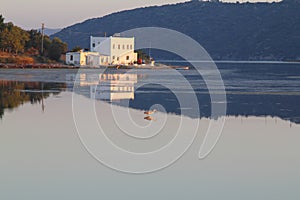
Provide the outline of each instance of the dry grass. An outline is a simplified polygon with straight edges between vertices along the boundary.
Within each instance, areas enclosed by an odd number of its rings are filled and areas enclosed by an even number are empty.
[[[4,64],[8,63],[23,64],[34,64],[35,62],[34,58],[33,58],[29,56],[22,55],[18,55],[10,53],[4,52],[0,52],[0,63],[4,63]]]

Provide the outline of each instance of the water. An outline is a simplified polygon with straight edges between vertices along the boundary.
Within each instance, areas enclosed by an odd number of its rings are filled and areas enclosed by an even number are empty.
[[[300,123],[300,108],[299,104],[300,86],[300,74],[299,65],[294,64],[218,64],[226,90],[227,102],[227,115],[241,116],[266,116],[279,117],[296,123]],[[134,86],[136,90],[133,95],[134,99],[127,98],[116,101],[111,101],[115,104],[126,105],[136,109],[148,109],[153,105],[158,103],[163,105],[167,112],[179,114],[181,113],[179,102],[174,94],[174,91],[184,94],[194,92],[197,96],[199,103],[200,114],[196,113],[189,113],[189,117],[207,117],[211,116],[211,103],[210,94],[202,77],[194,70],[180,71],[192,86],[193,91],[189,90],[182,86],[183,82],[177,78],[174,74],[170,74],[168,70],[153,71],[151,70],[137,70],[129,73],[136,74],[136,81],[130,86]],[[19,82],[43,82],[47,83],[44,89],[44,93],[64,91],[72,91],[77,70],[1,70],[0,77],[1,80]],[[81,82],[88,82],[86,86],[81,88],[86,91],[85,95],[90,97],[90,86],[96,81],[101,71],[93,70],[80,71],[85,77]],[[128,73],[127,70],[110,70],[105,73],[120,74]],[[41,85],[37,85],[33,91],[22,91],[28,93],[38,92],[42,90]],[[156,83],[162,83],[166,85],[172,86],[173,91]],[[142,84],[146,84],[141,87]]]
[[[218,64],[226,88],[227,102],[218,102],[218,105],[227,105],[226,120],[220,139],[209,156],[202,160],[198,159],[199,149],[204,140],[205,133],[209,128],[211,121],[216,122],[216,118],[211,119],[211,111],[210,94],[203,79],[194,70],[180,71],[183,77],[192,85],[193,91],[182,86],[184,81],[166,70],[156,71],[146,70],[132,71],[127,75],[128,70],[111,70],[104,72],[105,76],[99,76],[99,70],[82,70],[76,79],[77,70],[0,70],[0,96],[1,100],[0,111],[0,199],[168,199],[299,199],[300,195],[298,188],[300,181],[299,171],[300,163],[299,143],[300,135],[300,66],[296,64]],[[95,116],[111,140],[120,147],[129,151],[146,152],[160,148],[174,138],[181,120],[191,124],[200,119],[198,134],[188,151],[178,161],[166,168],[149,174],[135,175],[118,172],[102,164],[89,153],[83,143],[85,137],[91,132]],[[127,119],[122,117],[127,111],[138,126],[145,127],[137,136],[149,139],[140,139],[124,136],[124,130],[129,127]],[[196,96],[199,104],[200,113],[190,102],[185,102],[183,108],[176,96],[175,92],[188,99],[193,92]],[[159,111],[151,116],[156,119],[152,121],[145,120],[143,111],[152,108],[154,104]],[[78,133],[79,126],[90,128],[90,132]],[[149,138],[156,127],[166,126],[157,130],[160,134]],[[94,105],[95,115],[89,115],[89,105]],[[119,163],[126,165],[126,158],[120,157]],[[75,125],[76,119],[83,124],[77,123],[77,130]],[[112,109],[116,111],[117,116],[113,116]],[[216,84],[215,95],[219,92]],[[77,113],[81,120],[77,118],[74,109]],[[163,87],[157,83],[164,83]]]

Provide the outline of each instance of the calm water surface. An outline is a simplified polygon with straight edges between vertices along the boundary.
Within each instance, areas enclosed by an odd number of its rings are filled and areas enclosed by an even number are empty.
[[[135,122],[144,125],[150,122],[143,119],[143,110],[148,110],[154,105],[160,104],[163,108],[161,112],[170,116],[169,126],[161,131],[162,136],[152,144],[159,146],[168,141],[172,135],[177,122],[172,117],[183,115],[191,120],[201,118],[201,130],[207,129],[210,120],[211,110],[210,95],[203,80],[194,70],[180,71],[185,79],[191,84],[199,102],[200,113],[195,112],[193,105],[182,108],[174,92],[188,96],[191,91],[182,86],[181,82],[167,70],[154,71],[150,70],[131,71],[123,70],[108,70],[101,74],[99,70],[82,70],[77,75],[77,70],[0,70],[0,159],[0,199],[177,199],[300,199],[300,167],[300,65],[292,64],[218,64],[226,88],[227,102],[219,102],[227,105],[226,121],[220,140],[210,155],[201,161],[197,157],[204,135],[200,131],[191,147],[182,158],[166,169],[153,173],[141,175],[124,174],[111,169],[101,164],[88,153],[79,139],[73,119],[72,98],[74,94],[82,99],[82,111],[86,109],[86,101],[96,99],[96,113],[100,119],[107,105],[129,107]],[[142,148],[149,151],[153,146],[147,145],[147,141],[131,142],[125,137],[120,137],[116,122],[103,119],[110,129],[108,133],[115,142],[126,149],[135,150]],[[159,123],[162,116],[159,111],[153,123]],[[172,90],[157,83],[174,85]],[[91,116],[86,116],[86,123],[91,122]]]

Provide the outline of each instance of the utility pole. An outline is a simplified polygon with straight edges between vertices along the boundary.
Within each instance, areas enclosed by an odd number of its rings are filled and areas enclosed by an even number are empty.
[[[45,108],[44,99],[44,83],[42,83],[42,111],[45,112]]]
[[[44,46],[43,42],[44,44],[44,23],[42,23],[42,36],[41,49],[41,53],[43,56],[43,50]]]

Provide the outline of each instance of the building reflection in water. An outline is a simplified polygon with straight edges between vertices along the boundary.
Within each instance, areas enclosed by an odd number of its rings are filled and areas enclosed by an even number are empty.
[[[132,100],[134,99],[134,87],[138,80],[138,74],[95,74],[82,73],[78,75],[73,74],[69,74],[65,77],[68,83],[68,88],[71,89],[74,87],[77,87],[76,91],[82,91],[83,94],[90,97],[90,98],[100,100],[109,101]],[[89,94],[85,93],[89,90]],[[78,90],[79,87],[82,90]]]

